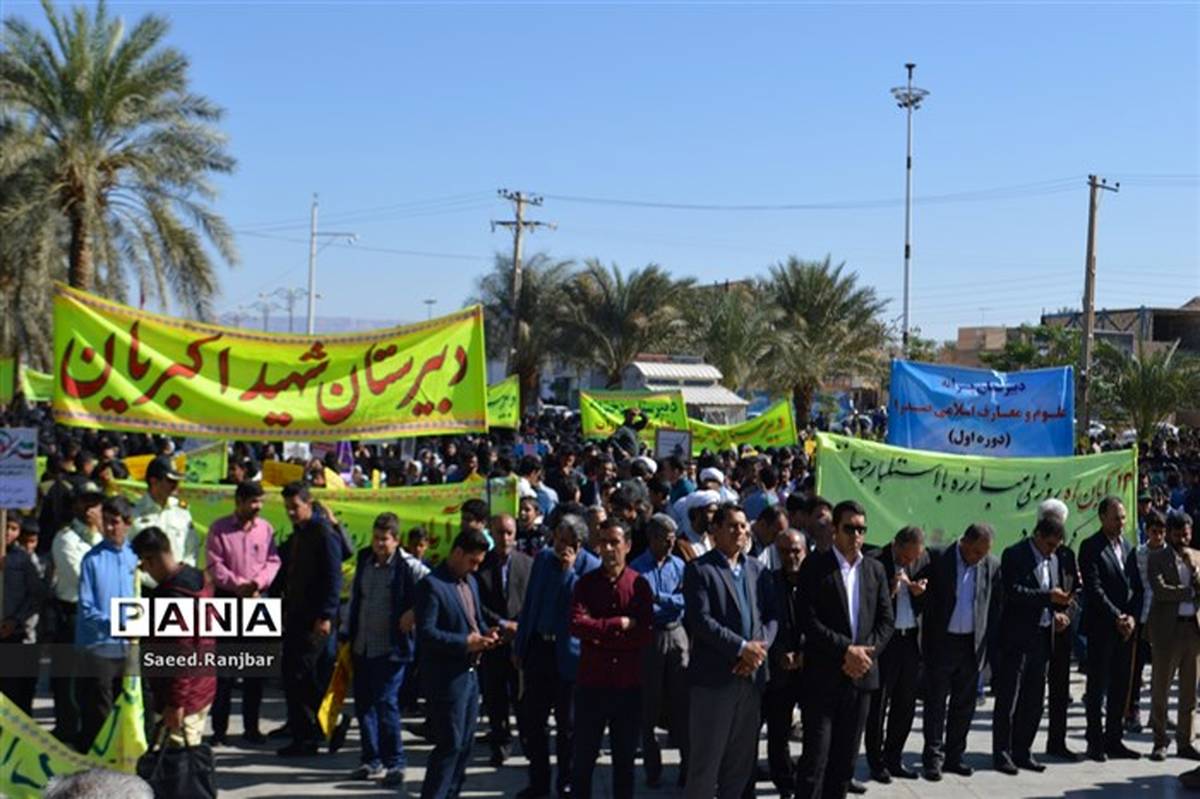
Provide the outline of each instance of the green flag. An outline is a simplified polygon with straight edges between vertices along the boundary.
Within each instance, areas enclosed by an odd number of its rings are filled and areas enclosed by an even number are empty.
[[[738,448],[745,443],[760,448],[793,446],[798,442],[790,400],[785,399],[773,405],[756,418],[738,424],[726,425],[711,424],[692,419],[687,420],[692,434],[692,455],[698,455],[705,450],[713,453]]]
[[[187,483],[206,483],[210,484],[219,483],[227,476],[227,447],[225,441],[217,441],[198,448],[185,453],[186,457],[185,474]]]
[[[899,448],[821,432],[817,437],[817,493],[835,504],[843,500],[856,500],[867,509],[868,543],[885,545],[903,525],[922,526],[932,544],[952,542],[973,522],[990,522],[998,536],[993,548],[996,552],[1032,533],[1039,502],[1058,497],[1069,507],[1066,544],[1076,548],[1080,540],[1099,529],[1096,509],[1103,496],[1116,495],[1128,508],[1127,534],[1136,539],[1135,493],[1137,482],[1136,449],[1087,456],[1035,458],[1000,458],[955,455]]]
[[[488,428],[504,428],[515,429],[519,427],[520,417],[520,396],[518,376],[514,374],[497,383],[488,387],[487,406]]]

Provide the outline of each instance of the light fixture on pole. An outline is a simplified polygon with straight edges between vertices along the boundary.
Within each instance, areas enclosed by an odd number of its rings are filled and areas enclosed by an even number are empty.
[[[432,314],[433,306],[437,303],[436,299],[429,298],[422,301],[427,306],[427,320],[432,319]]]
[[[906,86],[892,88],[891,92],[899,107],[906,110],[907,125],[906,148],[905,222],[903,289],[902,335],[902,353],[908,355],[910,328],[910,292],[912,219],[911,214],[913,149],[912,144],[912,119],[913,111],[919,108],[921,103],[930,92],[913,86],[912,82],[915,63],[906,63],[907,77]]]
[[[346,239],[351,243],[357,242],[357,234],[346,232],[318,232],[317,226],[318,216],[318,195],[314,193],[312,203],[311,213],[307,291],[308,295],[306,331],[308,335],[313,335],[315,331],[315,303],[318,296],[316,289],[316,261],[318,252],[317,243],[318,236],[330,238],[326,246],[340,238]]]

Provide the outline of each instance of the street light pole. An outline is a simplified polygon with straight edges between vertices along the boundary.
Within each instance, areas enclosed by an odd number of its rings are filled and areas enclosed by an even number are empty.
[[[911,211],[913,152],[912,144],[913,126],[913,111],[919,108],[921,103],[929,92],[913,86],[914,63],[906,63],[907,77],[907,86],[891,88],[891,92],[898,106],[906,110],[906,171],[905,194],[905,236],[903,258],[904,263],[903,278],[902,350],[906,358],[909,351],[910,325],[910,292],[912,216]]]
[[[345,232],[334,232],[318,233],[318,197],[314,192],[311,211],[307,294],[308,292],[306,333],[313,336],[315,329],[315,312],[317,295],[316,288],[316,266],[318,250],[317,245],[318,236],[324,236],[332,239],[341,238],[346,238],[352,243],[357,240],[357,234]]]
[[[432,314],[433,306],[436,304],[437,300],[431,298],[423,300],[423,301],[427,308],[427,320],[432,319]]]

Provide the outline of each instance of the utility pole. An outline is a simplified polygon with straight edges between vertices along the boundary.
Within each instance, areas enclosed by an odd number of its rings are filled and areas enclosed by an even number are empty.
[[[515,219],[506,221],[492,221],[491,225],[493,232],[497,226],[509,228],[513,231],[513,271],[512,288],[513,320],[513,340],[510,355],[510,365],[517,346],[520,326],[520,299],[522,272],[522,245],[523,233],[527,229],[531,232],[541,227],[556,229],[557,224],[538,221],[525,220],[524,215],[526,205],[540,207],[543,203],[543,198],[535,195],[527,195],[520,191],[514,192],[503,188],[498,190],[498,196],[514,203]]]
[[[432,313],[433,307],[438,300],[431,298],[424,300],[423,301],[427,308],[427,320],[430,320],[432,317]]]
[[[260,293],[258,301],[252,304],[251,308],[261,311],[262,315],[262,328],[264,332],[268,331],[269,323],[269,312],[279,307],[270,300],[271,295],[266,293]]]
[[[313,335],[315,331],[315,305],[318,295],[316,291],[316,267],[318,251],[317,244],[318,236],[328,237],[333,240],[340,238],[346,238],[352,243],[356,241],[358,236],[354,233],[342,232],[332,232],[318,233],[318,198],[316,193],[313,194],[311,213],[307,295],[308,293],[306,331],[308,335]]]
[[[296,302],[307,294],[307,289],[297,287],[290,289],[280,288],[273,292],[271,296],[276,296],[281,298],[288,313],[288,333],[294,332],[294,309]]]
[[[913,126],[912,122],[913,112],[919,108],[921,103],[930,92],[912,85],[915,63],[906,63],[907,77],[907,86],[891,88],[891,93],[897,102],[898,107],[905,109],[907,120],[906,151],[905,216],[905,236],[903,256],[903,302],[902,325],[902,354],[908,357],[910,329],[910,289],[912,216],[911,212],[913,152],[912,143]]]
[[[1082,423],[1084,435],[1088,435],[1091,419],[1090,395],[1092,359],[1094,344],[1096,262],[1095,257],[1096,229],[1098,210],[1101,191],[1111,191],[1115,193],[1119,191],[1119,182],[1109,186],[1105,179],[1092,175],[1088,175],[1089,199],[1083,306],[1082,366],[1080,377],[1082,414]]]

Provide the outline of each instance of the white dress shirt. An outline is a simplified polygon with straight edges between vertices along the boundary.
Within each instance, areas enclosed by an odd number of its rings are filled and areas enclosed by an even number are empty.
[[[955,542],[956,568],[956,602],[951,616],[948,623],[947,632],[953,634],[974,634],[974,603],[978,564],[969,567],[963,559],[960,545]]]
[[[1192,586],[1193,574],[1188,559],[1176,552],[1175,556],[1181,587],[1187,588]],[[1196,612],[1195,602],[1187,601],[1179,603],[1177,614],[1179,616],[1194,616]]]
[[[846,591],[848,603],[848,612],[850,623],[852,641],[857,641],[859,618],[859,610],[860,600],[858,588],[860,572],[863,558],[860,552],[853,564],[849,563],[835,546],[833,549],[839,565],[842,580]]]

